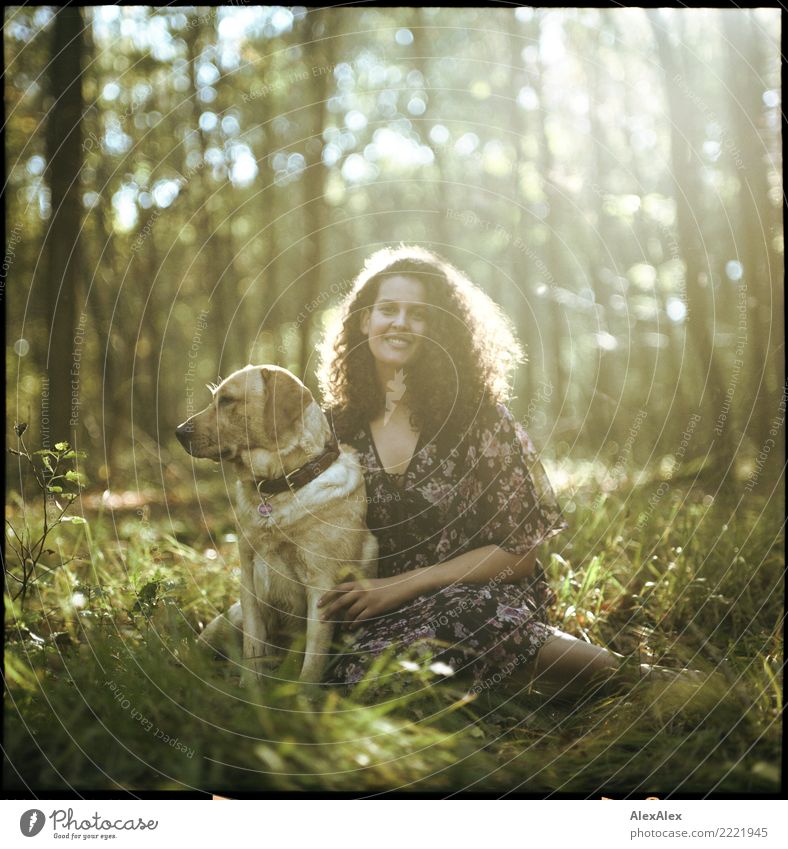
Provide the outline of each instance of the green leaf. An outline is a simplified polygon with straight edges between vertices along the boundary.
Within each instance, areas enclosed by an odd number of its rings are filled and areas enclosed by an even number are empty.
[[[80,474],[74,471],[68,470],[65,475],[66,480],[75,482],[80,483]]]
[[[70,517],[65,517],[61,520],[64,522],[70,522],[78,525],[87,524],[87,520],[80,516],[72,516]]]
[[[46,489],[50,492],[57,493],[61,493],[63,492],[63,488],[59,486],[48,485]]]
[[[55,444],[55,449],[58,451],[65,451],[69,450],[70,446],[69,442],[59,442]]]
[[[56,456],[55,452],[49,449],[40,449],[33,452],[34,455],[43,455]]]

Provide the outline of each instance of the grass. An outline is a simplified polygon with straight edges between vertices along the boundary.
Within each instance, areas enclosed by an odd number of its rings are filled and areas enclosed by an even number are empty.
[[[356,794],[485,792],[638,797],[718,793],[769,794],[780,790],[783,587],[782,506],[766,495],[727,493],[675,485],[655,504],[653,483],[599,498],[580,485],[571,496],[570,531],[553,540],[544,560],[557,599],[551,611],[553,622],[576,636],[660,662],[717,672],[705,685],[637,683],[618,696],[560,704],[523,689],[489,689],[469,699],[461,682],[426,667],[408,671],[393,657],[383,657],[365,680],[348,696],[332,689],[315,705],[294,682],[272,678],[257,687],[242,688],[228,664],[216,663],[196,650],[192,641],[200,626],[237,597],[238,565],[229,508],[221,518],[204,517],[195,506],[178,505],[166,516],[89,512],[87,525],[59,528],[60,556],[79,558],[37,582],[24,611],[6,601],[5,783],[8,788],[91,791],[196,790],[226,794],[274,791],[344,791]],[[378,687],[374,676],[395,673],[401,689]]]

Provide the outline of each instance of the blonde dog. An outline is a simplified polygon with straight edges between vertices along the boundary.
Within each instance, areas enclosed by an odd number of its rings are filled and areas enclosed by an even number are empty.
[[[211,404],[176,428],[176,437],[193,457],[230,462],[237,472],[235,499],[241,566],[241,601],[210,623],[200,636],[201,642],[228,656],[229,643],[242,641],[244,671],[260,675],[277,663],[295,635],[305,632],[305,648],[300,680],[316,684],[322,678],[332,640],[333,622],[321,620],[317,600],[341,581],[375,576],[378,552],[377,540],[366,526],[365,482],[356,456],[349,447],[338,445],[326,417],[305,385],[288,370],[272,365],[250,365],[230,375],[214,389]]]

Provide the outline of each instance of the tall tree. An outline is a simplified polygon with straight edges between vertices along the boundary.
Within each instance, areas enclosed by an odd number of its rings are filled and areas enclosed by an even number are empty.
[[[765,121],[763,97],[768,72],[762,44],[763,34],[758,31],[751,10],[725,10],[720,12],[727,46],[726,83],[729,90],[730,122],[726,127],[725,150],[730,154],[742,186],[738,194],[738,234],[735,247],[738,256],[724,259],[738,258],[742,264],[742,279],[737,283],[745,289],[743,301],[751,304],[747,333],[749,356],[745,367],[752,378],[747,406],[739,405],[742,416],[753,414],[749,429],[760,443],[766,438],[772,416],[768,400],[783,382],[778,360],[783,360],[781,341],[783,335],[783,262],[774,245],[780,228],[779,208],[769,200],[769,165],[774,149]],[[746,387],[738,387],[740,394],[746,392]]]
[[[702,144],[697,108],[683,93],[677,81],[681,80],[685,86],[692,87],[689,63],[684,61],[685,53],[674,49],[669,37],[666,22],[659,10],[647,10],[665,79],[665,92],[670,129],[670,164],[676,204],[677,236],[684,263],[688,309],[687,331],[697,354],[698,383],[708,425],[712,427],[721,409],[727,384],[714,344],[714,312],[708,286],[709,275],[705,257],[704,236],[698,214],[704,195],[695,153]],[[726,466],[733,450],[728,419],[722,419],[722,434],[718,439],[718,461]],[[684,43],[683,17],[675,15],[675,26],[680,45]]]
[[[589,280],[594,292],[597,309],[597,320],[602,320],[598,330],[609,333],[618,342],[616,315],[610,304],[615,291],[610,281],[616,278],[610,267],[612,248],[616,241],[615,230],[602,202],[608,189],[607,182],[616,168],[617,162],[611,151],[611,143],[601,116],[605,98],[613,95],[605,85],[608,79],[603,58],[606,52],[604,48],[605,39],[611,32],[610,22],[604,10],[598,10],[599,23],[593,43],[593,53],[600,61],[586,63],[589,104],[588,110],[591,130],[591,189],[586,196],[588,213],[596,223],[596,238],[591,238],[591,228],[585,228],[589,237],[585,248],[589,259]],[[604,437],[618,436],[621,424],[616,414],[621,410],[623,388],[617,378],[617,367],[621,354],[601,344],[597,346],[598,368],[593,394],[589,401],[589,420],[608,430]]]
[[[431,19],[426,8],[418,7],[412,10],[413,22],[413,41],[414,64],[423,79],[428,99],[428,115],[434,111],[436,118],[441,116],[438,97],[440,69],[434,59],[434,33]],[[434,198],[435,210],[434,221],[430,223],[430,232],[435,242],[437,252],[446,256],[452,243],[452,229],[449,225],[448,215],[452,207],[452,186],[450,180],[450,163],[445,144],[435,144],[434,153],[437,165],[437,178],[428,182],[425,187],[430,199]],[[441,38],[448,38],[448,34],[441,34]],[[426,121],[422,126],[426,130]]]
[[[532,396],[537,390],[537,372],[534,355],[535,342],[538,338],[538,326],[535,313],[541,306],[534,291],[533,280],[529,280],[524,267],[522,245],[528,243],[529,218],[521,188],[521,182],[527,162],[525,148],[529,129],[525,110],[521,108],[517,100],[520,91],[528,87],[528,76],[523,66],[522,51],[528,41],[525,29],[521,27],[512,9],[509,13],[508,28],[509,94],[512,100],[508,113],[508,126],[510,143],[513,149],[512,177],[508,194],[511,210],[509,218],[512,222],[512,230],[507,245],[507,266],[512,283],[503,292],[502,303],[508,314],[516,319],[526,352],[527,393]]]
[[[327,219],[327,209],[324,201],[325,169],[322,158],[322,133],[327,112],[327,102],[334,75],[336,40],[335,25],[339,10],[321,10],[312,8],[306,18],[312,57],[317,74],[313,72],[308,95],[309,103],[306,112],[304,139],[304,157],[306,165],[302,181],[304,188],[304,245],[302,255],[302,264],[305,283],[301,288],[304,293],[304,302],[307,306],[303,311],[303,321],[300,327],[300,350],[299,365],[300,375],[311,390],[316,391],[313,329],[315,310],[308,305],[315,303],[321,292],[321,275],[323,256],[323,240],[322,229]]]
[[[566,324],[565,313],[559,293],[567,278],[565,258],[560,239],[569,219],[562,199],[562,189],[554,182],[557,173],[555,156],[551,148],[546,128],[548,113],[544,63],[540,57],[535,66],[528,69],[528,78],[538,100],[539,105],[535,120],[542,188],[548,212],[544,225],[547,243],[541,251],[547,279],[541,285],[547,285],[546,306],[541,312],[547,315],[540,337],[546,343],[545,360],[545,370],[552,385],[551,400],[554,415],[565,409],[567,385],[566,341],[569,329]],[[538,44],[542,12],[533,19],[534,42]]]
[[[57,10],[53,27],[48,79],[52,102],[46,126],[47,176],[50,188],[52,217],[46,239],[48,263],[46,286],[48,344],[46,360],[46,372],[49,383],[50,418],[54,440],[75,439],[74,431],[78,417],[72,403],[83,390],[78,377],[80,351],[74,348],[76,307],[75,298],[82,270],[82,247],[80,241],[82,214],[80,175],[83,161],[82,136],[83,95],[82,84],[84,22],[80,7],[69,6]]]

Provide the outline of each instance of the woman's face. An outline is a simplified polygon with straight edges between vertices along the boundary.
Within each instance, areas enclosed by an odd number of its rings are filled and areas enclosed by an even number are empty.
[[[410,276],[396,275],[385,279],[381,282],[375,303],[363,312],[361,318],[361,331],[367,336],[370,349],[378,364],[399,368],[412,361],[423,344],[423,338],[426,334],[428,308],[424,286],[420,281]]]

